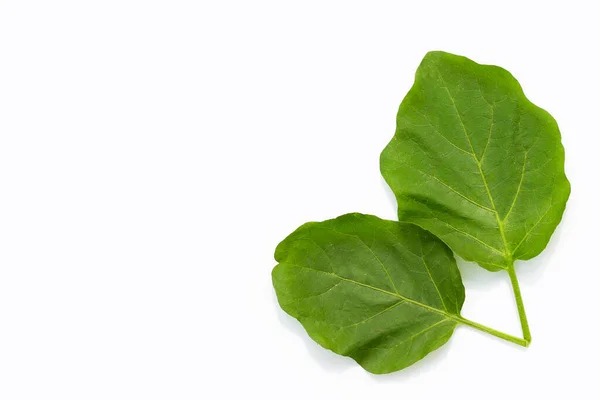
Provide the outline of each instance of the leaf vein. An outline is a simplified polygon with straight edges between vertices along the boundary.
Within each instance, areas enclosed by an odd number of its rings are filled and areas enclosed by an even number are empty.
[[[466,150],[463,149],[455,144],[451,141],[436,128],[430,121],[427,116],[420,111],[416,108],[414,106],[410,105],[411,108],[423,117],[436,133],[444,139],[455,148],[468,155],[472,154]]]
[[[528,152],[526,152],[524,156],[523,163],[520,180],[518,187],[510,207],[507,213],[501,222],[505,222],[512,211],[516,203],[519,194],[521,190],[522,185],[524,178]]]
[[[438,74],[444,85],[444,89],[445,89],[451,101],[455,111],[462,126],[465,136],[471,147],[472,153],[473,158],[478,168],[487,193],[489,199],[493,209],[494,209],[496,219],[500,233],[504,248],[504,252],[505,258],[508,250],[507,244],[502,223],[500,220],[499,215],[485,176],[480,163],[475,154],[475,151],[471,142],[467,131],[461,116],[459,112],[453,97],[450,92],[445,81],[438,68],[436,67]]]
[[[504,255],[504,252],[501,251],[492,246],[478,238],[468,233],[463,231],[444,221],[436,217],[433,217],[436,219],[449,227],[454,230],[475,240],[480,243],[489,248],[495,252],[499,254]]]
[[[364,323],[386,312],[387,312],[401,304],[405,303],[405,300],[402,300],[395,303],[391,306],[379,312],[360,321],[356,323],[349,325],[341,327],[343,329],[353,327]]]
[[[448,309],[446,305],[443,297],[438,287],[438,286],[432,276],[429,268],[423,256],[421,259],[427,271],[427,273],[435,288],[439,296],[443,306],[446,311],[448,311]]]
[[[429,174],[425,172],[415,168],[417,171],[425,175],[430,177],[456,194],[461,197],[468,201],[474,205],[480,208],[493,213],[496,211],[492,209],[482,205],[468,197],[452,187],[433,175]]]
[[[550,206],[538,220],[531,229],[528,230],[521,240],[517,245],[513,251],[512,254],[513,255],[515,254],[517,250],[522,244],[530,234],[544,218],[551,208],[553,206]]]
[[[391,292],[384,289],[378,288],[374,286],[343,277],[333,273],[295,264],[285,262],[283,263],[295,267],[310,270],[324,274],[333,276],[339,279],[356,285],[365,287],[375,291],[378,291],[385,294],[405,300],[407,302],[423,308],[436,313],[446,316],[448,318],[456,319],[459,317],[447,313],[447,312],[425,304],[413,299],[403,296],[398,293]]]
[[[358,239],[360,243],[362,243],[369,251],[378,262],[381,266],[386,274],[388,279],[396,293],[399,294],[397,289],[387,269],[381,260],[366,243],[359,236],[345,233],[339,231],[335,229],[330,229],[339,234],[340,234],[352,237]]]
[[[411,335],[409,337],[402,341],[389,348],[384,348],[378,347],[366,348],[362,350],[375,350],[373,349],[386,350],[391,351],[404,344],[407,342],[414,340],[415,338],[423,334],[448,321],[449,319],[446,318],[439,321],[434,324],[429,326],[421,331]]]

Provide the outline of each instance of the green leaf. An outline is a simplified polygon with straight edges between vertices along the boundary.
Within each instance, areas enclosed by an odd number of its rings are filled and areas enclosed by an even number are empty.
[[[517,80],[507,71],[497,66],[481,65],[466,58],[442,52],[429,52],[417,70],[415,83],[403,101],[398,112],[396,134],[381,154],[381,172],[397,197],[399,219],[419,225],[439,237],[464,259],[475,262],[491,271],[511,268],[514,260],[525,260],[536,256],[543,250],[561,219],[571,188],[564,172],[564,152],[558,127],[551,115],[533,104],[526,98]]]
[[[387,373],[407,367],[442,345],[449,339],[458,323],[466,324],[499,337],[524,345],[523,341],[462,318],[460,312],[465,297],[464,288],[452,253],[447,246],[433,235],[414,225],[382,220],[374,216],[358,214],[347,214],[332,220],[304,224],[277,246],[275,257],[279,264],[273,269],[272,277],[279,303],[283,310],[300,321],[310,336],[322,346],[339,354],[351,357],[371,373]]]
[[[441,52],[431,52],[426,55],[417,71],[414,85],[400,105],[395,136],[381,154],[381,172],[397,198],[399,220],[413,223],[435,234],[463,258],[492,271],[507,270],[511,278],[525,339],[531,339],[514,267],[514,260],[526,260],[536,256],[544,249],[562,217],[570,191],[570,185],[564,173],[564,151],[558,126],[550,114],[530,102],[525,96],[517,80],[507,71],[497,66],[481,65],[463,57]]]

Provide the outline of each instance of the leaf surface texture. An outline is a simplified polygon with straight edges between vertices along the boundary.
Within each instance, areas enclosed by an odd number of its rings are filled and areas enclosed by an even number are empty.
[[[561,218],[570,192],[570,186],[564,172],[564,152],[558,127],[553,117],[527,99],[516,79],[507,71],[497,66],[481,65],[463,57],[441,52],[431,52],[426,55],[417,71],[414,85],[402,102],[397,117],[397,133],[381,154],[381,172],[397,198],[399,220],[414,223],[438,236],[464,259],[476,262],[490,270],[506,269],[517,259],[526,260],[538,255],[545,247]]]
[[[278,245],[275,256],[278,263],[272,273],[273,282],[280,305],[286,312],[300,321],[310,336],[322,346],[337,353],[351,357],[367,370],[374,373],[387,373],[401,369],[419,360],[445,343],[453,333],[465,297],[464,288],[452,252],[445,244],[428,232],[414,225],[383,220],[373,216],[358,214],[348,214],[331,220],[303,225]]]

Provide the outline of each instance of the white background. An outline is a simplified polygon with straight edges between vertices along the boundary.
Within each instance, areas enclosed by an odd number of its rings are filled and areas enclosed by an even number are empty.
[[[596,2],[376,1],[18,1],[0,2],[0,399],[17,399],[417,399],[450,398],[475,399],[598,398],[598,222],[597,206],[599,129],[598,24]],[[415,69],[426,52],[437,48],[507,68],[519,79],[530,99],[553,114],[561,128],[567,156],[567,173],[573,188],[566,215],[544,254],[517,266],[533,336],[528,350],[460,326],[447,345],[406,370],[386,376],[371,376],[353,361],[320,348],[277,306],[270,278],[276,244],[305,221],[328,219],[354,210],[395,220],[395,200],[379,174],[378,155],[394,134],[396,109],[412,83]],[[462,263],[461,267],[467,292],[464,316],[519,336],[520,330],[507,276]]]

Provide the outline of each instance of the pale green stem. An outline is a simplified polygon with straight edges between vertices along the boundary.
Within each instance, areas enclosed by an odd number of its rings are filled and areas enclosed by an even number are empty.
[[[528,347],[529,343],[527,340],[510,335],[488,327],[483,325],[464,318],[461,316],[453,318],[457,321],[461,323],[472,327],[478,330],[485,332],[494,336],[511,342],[524,347]]]
[[[531,335],[526,315],[522,297],[519,285],[514,266],[514,261],[509,261],[507,269],[511,282],[515,298],[520,320],[523,336],[528,346],[531,341]]]

